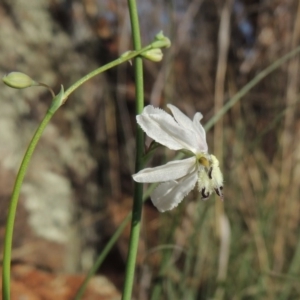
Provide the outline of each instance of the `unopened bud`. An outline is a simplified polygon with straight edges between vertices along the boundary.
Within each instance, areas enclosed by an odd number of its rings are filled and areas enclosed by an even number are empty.
[[[162,30],[161,32],[160,30],[160,32],[156,34],[155,39],[156,40],[163,40],[165,37]]]
[[[169,38],[165,37],[162,31],[160,31],[155,37],[155,39],[153,43],[151,44],[153,48],[162,48],[164,47],[169,48],[171,45],[171,40],[170,42]]]
[[[141,56],[142,56],[147,59],[152,61],[157,62],[161,61],[163,57],[163,53],[162,53],[161,49],[157,48],[155,49],[151,49],[142,53]]]
[[[26,88],[28,87],[35,86],[39,85],[39,83],[35,81],[27,75],[23,73],[19,72],[11,72],[3,77],[2,79],[5,84],[13,88],[20,89]]]

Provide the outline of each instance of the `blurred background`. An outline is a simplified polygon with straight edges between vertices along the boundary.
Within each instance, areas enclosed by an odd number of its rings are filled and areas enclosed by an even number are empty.
[[[300,299],[300,221],[299,182],[300,178],[299,57],[295,56],[255,84],[207,133],[209,151],[218,157],[224,177],[224,204],[216,196],[205,202],[201,201],[196,189],[173,211],[159,214],[150,201],[145,203],[134,299]],[[14,266],[21,264],[50,273],[86,273],[109,239],[131,208],[132,202],[135,143],[135,93],[133,67],[127,63],[94,78],[71,95],[65,105],[57,112],[45,131],[31,162],[22,190],[15,227],[13,259]],[[172,47],[164,51],[164,60],[160,63],[145,61],[145,103],[164,108],[169,103],[176,105],[191,118],[198,110],[204,115],[203,124],[207,122],[242,88],[267,67],[298,46],[300,39],[300,5],[298,0],[192,0],[154,1],[138,0],[143,45],[149,44],[160,30],[172,40]],[[130,21],[126,1],[90,0],[2,0],[0,4],[0,75],[16,70],[26,73],[36,80],[50,85],[57,93],[62,83],[66,88],[88,72],[114,59],[132,47]],[[29,141],[51,102],[51,96],[47,90],[37,87],[21,90],[14,90],[0,84],[0,247],[3,247],[6,215],[16,174]],[[122,288],[129,233],[128,227],[98,271],[118,289]],[[174,158],[175,152],[160,148],[148,165],[156,166]]]

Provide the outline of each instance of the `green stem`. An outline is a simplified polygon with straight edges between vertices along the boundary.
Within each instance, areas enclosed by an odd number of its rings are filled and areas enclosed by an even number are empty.
[[[70,94],[85,82],[91,78],[115,66],[131,59],[152,48],[151,44],[138,51],[133,51],[126,55],[104,66],[97,69],[80,79],[74,84],[63,94],[63,88],[58,96],[59,97],[54,97],[52,104],[50,108],[36,131],[29,145],[25,154],[18,173],[12,195],[11,197],[9,209],[7,218],[6,229],[4,244],[3,262],[2,277],[2,296],[3,300],[10,300],[10,275],[11,257],[13,233],[15,219],[18,201],[23,180],[29,164],[31,157],[40,138],[46,126],[59,106],[66,100]],[[60,101],[63,96],[64,101]]]
[[[134,185],[134,200],[132,213],[131,230],[129,244],[129,250],[127,260],[127,262],[122,300],[130,300],[132,292],[133,286],[136,261],[139,239],[141,223],[143,189],[143,185],[135,182]],[[140,114],[142,112],[144,105],[143,67],[142,58],[138,57],[135,60],[135,75],[136,97],[136,114]],[[133,39],[134,49],[137,51],[141,49],[141,44],[139,24],[137,7],[135,0],[128,0]],[[136,140],[136,162],[135,171],[137,172],[143,168],[144,133],[137,125]]]
[[[20,167],[15,183],[10,203],[7,220],[4,244],[2,279],[2,290],[3,300],[10,300],[10,273],[11,257],[13,233],[14,224],[20,191],[25,174],[32,155],[37,144],[46,126],[59,106],[66,101],[69,95],[85,82],[95,76],[103,72],[124,62],[128,61],[146,51],[154,47],[150,44],[142,49],[138,47],[137,51],[133,51],[124,56],[122,56],[116,60],[91,72],[79,80],[74,84],[64,93],[62,88],[61,92],[54,98],[51,106],[35,133],[28,147]],[[143,108],[143,102],[142,105],[140,104]],[[52,93],[54,97],[53,91]]]
[[[4,244],[3,262],[2,277],[2,296],[3,300],[10,300],[10,276],[11,256],[13,233],[14,223],[15,219],[17,206],[20,192],[23,180],[30,160],[39,139],[48,123],[53,115],[49,110],[37,129],[28,147],[20,167],[15,183],[13,191],[11,198],[10,203],[6,225],[5,239]]]
[[[101,73],[105,71],[121,64],[134,58],[137,60],[141,60],[141,58],[135,58],[138,56],[144,52],[153,48],[152,44],[149,44],[149,45],[143,48],[140,47],[134,51],[132,51],[125,56],[123,58],[122,56],[115,60],[95,70],[81,78],[65,91],[64,95],[64,99],[66,100],[70,94],[84,83],[90,79]]]

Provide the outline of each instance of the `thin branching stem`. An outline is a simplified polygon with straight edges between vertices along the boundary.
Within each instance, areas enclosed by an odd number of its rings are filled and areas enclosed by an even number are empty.
[[[132,212],[131,231],[130,237],[125,279],[122,300],[130,300],[133,287],[136,262],[139,239],[141,223],[143,189],[143,185],[135,182],[134,185],[134,200]],[[134,60],[135,74],[136,98],[136,114],[140,114],[142,112],[144,105],[144,95],[143,72],[142,58],[138,57]],[[132,31],[134,48],[137,52],[141,47],[141,43],[137,6],[135,0],[128,0]],[[136,134],[136,158],[135,171],[137,172],[142,169],[143,165],[144,135],[143,131],[137,125]]]
[[[6,225],[6,228],[4,244],[3,263],[2,276],[2,296],[3,300],[10,300],[10,286],[11,264],[11,257],[13,233],[15,219],[17,206],[21,188],[30,160],[37,144],[46,126],[58,108],[67,100],[68,96],[88,80],[101,73],[120,64],[130,60],[138,56],[145,51],[154,48],[151,44],[143,48],[137,46],[136,49],[138,50],[129,52],[126,56],[123,56],[91,72],[76,82],[64,93],[62,89],[59,95],[63,100],[58,102],[58,104],[54,101],[53,102],[44,118],[35,133],[29,145],[25,154],[18,173],[11,198],[10,203]],[[143,86],[139,83],[137,90],[138,99],[143,99]],[[139,158],[137,164],[137,168],[141,168],[140,163],[142,160],[143,151],[142,153],[143,146],[140,145]],[[139,100],[137,103],[137,114],[143,109],[143,101]],[[141,132],[138,132],[138,144],[143,145],[143,136]],[[141,58],[138,58],[136,65],[136,69],[141,69]],[[138,185],[137,189],[139,194],[142,195],[142,185]],[[60,100],[61,99],[53,96],[53,100]],[[41,83],[39,84],[48,88],[48,86]],[[138,70],[136,74],[140,74],[141,70]],[[50,93],[54,96],[53,92]],[[101,265],[101,259],[99,263]]]
[[[6,228],[4,244],[3,262],[2,277],[2,296],[3,300],[10,300],[10,284],[11,262],[11,255],[13,234],[14,224],[19,196],[24,177],[26,173],[27,168],[33,153],[40,138],[46,126],[52,117],[54,113],[48,111],[36,131],[28,147],[21,164],[15,183],[13,191],[11,198],[10,203],[6,225]]]

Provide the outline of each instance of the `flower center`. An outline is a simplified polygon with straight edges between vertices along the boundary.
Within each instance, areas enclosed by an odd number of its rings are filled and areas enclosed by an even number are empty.
[[[195,156],[199,165],[198,182],[198,188],[201,193],[203,201],[209,198],[211,194],[215,191],[219,197],[220,196],[223,200],[222,188],[223,190],[223,177],[221,172],[219,168],[219,163],[217,159],[214,155],[204,154],[200,154]]]
[[[196,157],[198,163],[203,166],[207,168],[208,170],[210,166],[210,163],[206,155],[202,154],[197,154]]]

